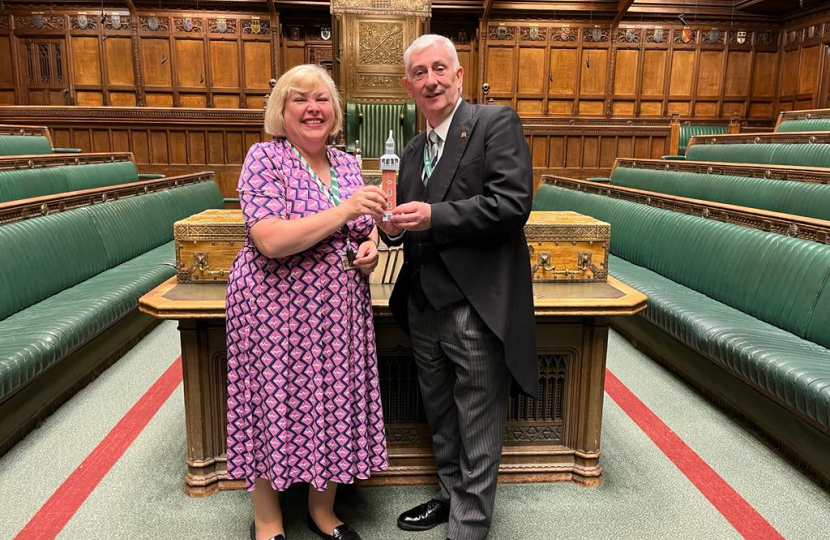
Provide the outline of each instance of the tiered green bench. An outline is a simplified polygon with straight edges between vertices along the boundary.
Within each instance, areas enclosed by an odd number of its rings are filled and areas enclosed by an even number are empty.
[[[53,148],[51,137],[48,128],[39,126],[0,125],[0,156],[25,155],[60,153],[77,153],[82,150],[75,148]]]
[[[773,164],[812,167],[830,167],[830,133],[819,132],[811,133],[798,133],[745,134],[712,136],[701,136],[693,138],[687,150],[686,159],[694,161],[727,162],[734,162],[752,164]]]
[[[830,109],[817,109],[815,110],[804,110],[781,112],[780,111],[775,129],[776,132],[798,132],[821,131],[830,131]]]
[[[748,418],[818,474],[825,483],[830,481],[830,349],[830,246],[594,194],[542,184],[535,196],[533,210],[573,210],[610,223],[612,228],[609,273],[649,295],[649,307],[642,315],[615,322],[616,326],[636,344],[684,376],[705,393]]]
[[[131,153],[101,153],[97,154],[85,154],[1,157],[0,162],[0,203],[17,200],[128,183],[146,179],[164,177],[157,174],[139,174]]]
[[[151,326],[153,319],[137,311],[138,298],[176,273],[173,238],[173,222],[207,209],[224,207],[221,192],[210,176],[192,175],[203,181],[186,185],[184,180],[164,179],[168,189],[100,203],[105,197],[88,192],[95,204],[58,213],[0,225],[0,251],[6,264],[0,265],[0,379],[0,454],[6,450],[29,431],[38,420],[52,411],[70,395],[132,346]]]
[[[740,132],[740,119],[735,115],[728,123],[718,122],[702,122],[698,121],[693,124],[689,120],[681,122],[678,114],[673,114],[670,121],[670,125],[669,148],[670,154],[664,157],[664,159],[683,159],[687,149],[690,140],[694,137],[704,135],[714,135]]]
[[[719,163],[682,161],[640,160],[618,158],[611,176],[611,185],[650,191],[790,214],[830,220],[830,169],[795,168],[782,166],[725,165]]]

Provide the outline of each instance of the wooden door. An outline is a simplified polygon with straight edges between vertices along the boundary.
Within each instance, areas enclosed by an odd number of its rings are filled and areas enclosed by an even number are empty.
[[[63,38],[51,39],[21,39],[21,65],[23,72],[23,78],[26,90],[27,105],[68,105],[68,73],[66,67],[66,46]]]

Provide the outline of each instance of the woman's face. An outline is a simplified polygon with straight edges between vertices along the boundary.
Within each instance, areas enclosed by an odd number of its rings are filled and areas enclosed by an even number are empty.
[[[316,90],[305,92],[292,91],[287,97],[283,111],[283,120],[286,136],[293,144],[305,147],[323,147],[331,133],[335,120],[331,97],[325,85],[321,81]]]

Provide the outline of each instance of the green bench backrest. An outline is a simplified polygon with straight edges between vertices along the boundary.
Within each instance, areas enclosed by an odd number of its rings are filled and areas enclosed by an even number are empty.
[[[775,129],[776,132],[798,132],[821,131],[830,131],[830,117],[826,118],[798,119],[782,121]]]
[[[689,140],[693,137],[701,135],[711,135],[724,134],[728,132],[728,125],[682,125],[681,123],[679,130],[678,155],[685,155]]]
[[[693,161],[737,162],[744,163],[789,165],[820,167],[830,167],[830,144],[695,144],[688,148],[687,159]]]
[[[618,186],[653,191],[678,196],[712,201],[821,219],[830,220],[830,185],[815,184],[802,182],[698,173],[639,169],[624,167],[617,167],[612,172],[611,183]]]
[[[43,154],[52,154],[52,148],[47,138],[43,136],[31,135],[11,135],[5,134],[0,136],[0,156]]]
[[[363,158],[377,158],[385,153],[385,144],[392,129],[398,157],[402,154],[403,149],[416,134],[416,111],[414,102],[399,104],[369,103],[360,103],[348,100],[346,110],[346,127],[347,151],[354,152],[355,141],[359,140]],[[363,117],[361,122],[360,116],[361,112]],[[400,116],[405,116],[402,122]]]
[[[138,181],[138,170],[132,161],[73,165],[0,171],[0,202],[4,202],[68,192],[109,186]]]
[[[0,320],[121,263],[172,240],[174,222],[205,209],[224,207],[221,193],[214,181],[200,183],[81,208],[3,225],[0,229],[0,251],[9,263],[0,265]]]
[[[830,347],[830,329],[828,325],[830,310],[830,246],[611,198],[544,184],[540,187],[534,199],[533,210],[571,210],[611,223],[611,252],[633,263],[647,268],[683,285],[768,323],[826,347]]]

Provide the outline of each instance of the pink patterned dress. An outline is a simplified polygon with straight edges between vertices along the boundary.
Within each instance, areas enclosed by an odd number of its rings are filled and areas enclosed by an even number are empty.
[[[248,236],[231,269],[226,300],[226,326],[228,361],[227,466],[229,479],[245,478],[247,490],[253,490],[255,478],[269,479],[274,489],[282,491],[295,482],[307,482],[322,491],[328,482],[349,483],[386,469],[388,462],[377,369],[372,308],[367,277],[355,269],[345,270],[340,261],[347,237],[340,230],[318,244],[296,255],[275,259],[262,255]],[[296,152],[283,138],[252,145],[242,169],[238,189],[247,229],[263,218],[299,219],[333,207],[326,194],[309,175]],[[343,201],[363,185],[361,173],[353,156],[328,147],[328,157],[337,176]],[[347,223],[353,247],[368,238],[374,223],[367,215]]]

